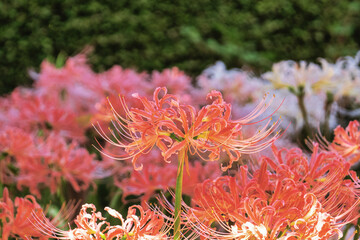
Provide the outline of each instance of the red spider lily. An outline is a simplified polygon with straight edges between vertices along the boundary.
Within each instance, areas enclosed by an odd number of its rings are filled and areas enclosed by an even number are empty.
[[[101,239],[105,236],[104,232],[105,232],[104,228],[109,225],[105,220],[107,219],[103,217],[102,216],[100,212],[96,212],[96,207],[92,204],[86,204],[84,205],[83,205],[81,210],[79,214],[76,218],[75,221],[76,226],[77,224],[77,228],[70,231],[69,232],[69,239],[80,239],[88,237],[90,239]],[[87,213],[87,209],[91,209],[91,214]],[[97,222],[100,221],[99,223]]]
[[[33,196],[29,195],[23,198],[16,197],[14,203],[12,201],[9,197],[9,193],[6,187],[3,192],[3,196],[0,200],[0,219],[2,223],[2,239],[7,240],[10,236],[14,237],[18,237],[28,239],[31,237],[37,237],[41,240],[42,239],[49,239],[43,235],[39,229],[34,228],[32,222],[34,222],[37,216],[42,216],[43,212],[41,208]]]
[[[356,173],[350,170],[350,164],[335,152],[319,151],[319,145],[314,143],[313,146],[313,152],[310,158],[305,155],[301,150],[297,148],[287,149],[283,148],[279,150],[274,144],[272,147],[276,161],[264,156],[263,160],[267,161],[271,167],[275,172],[275,177],[280,176],[291,179],[297,182],[301,182],[305,184],[308,192],[314,194],[322,205],[331,216],[336,217],[338,221],[349,222],[359,217],[360,205],[357,204],[359,200],[360,192],[360,180],[356,177]],[[347,176],[351,176],[350,180]]]
[[[194,207],[193,211],[198,219],[204,224],[209,226],[221,216],[222,220],[231,220],[232,213],[240,206],[240,198],[238,186],[235,182],[235,178],[227,176],[223,176],[225,177],[220,177],[214,180],[207,180],[200,184],[195,187],[194,191],[193,204],[199,207]]]
[[[267,139],[278,125],[279,120],[266,130],[271,120],[271,117],[267,123],[258,133],[247,139],[243,139],[241,128],[264,112],[267,108],[264,98],[262,103],[246,117],[235,121],[230,120],[231,112],[231,106],[223,101],[221,93],[216,91],[211,92],[208,97],[213,103],[202,108],[197,112],[195,108],[189,105],[181,105],[175,96],[167,94],[167,88],[157,88],[154,93],[153,102],[137,94],[133,95],[143,103],[143,109],[133,108],[129,110],[125,103],[124,97],[120,95],[120,100],[127,117],[122,117],[110,104],[114,117],[113,125],[117,133],[111,130],[111,137],[107,136],[99,125],[97,131],[107,142],[124,149],[128,155],[112,156],[116,159],[124,159],[131,158],[135,169],[140,170],[144,167],[135,165],[140,155],[149,153],[155,145],[159,148],[165,161],[169,163],[169,158],[175,154],[179,156],[179,165],[177,175],[175,194],[175,208],[174,239],[180,239],[180,220],[183,173],[184,164],[189,174],[188,152],[193,155],[197,154],[202,159],[208,161],[215,161],[219,159],[221,152],[226,152],[229,157],[229,166],[222,167],[222,171],[229,169],[234,161],[239,161],[241,153],[257,152],[266,147],[278,137],[278,132],[269,140]],[[163,90],[163,97],[158,96]]]
[[[185,211],[182,215],[185,222],[206,238],[217,239],[314,239],[327,239],[336,234],[341,235],[341,227],[348,223],[350,217],[343,217],[351,215],[355,208],[344,209],[335,216],[325,209],[315,194],[310,192],[309,185],[301,181],[296,181],[281,174],[273,174],[267,170],[267,165],[264,161],[261,167],[250,178],[245,167],[241,168],[239,175],[240,182],[234,177],[221,177],[211,181],[206,181],[196,188],[193,200],[195,207],[190,207],[184,204]],[[216,230],[210,227],[215,221],[223,231]],[[166,202],[167,210],[172,211],[172,207]]]
[[[194,191],[193,204],[196,206],[190,210],[196,214],[196,219],[200,219],[203,224],[210,226],[213,222],[218,220],[225,221],[235,221],[235,218],[245,220],[238,212],[239,208],[243,207],[243,196],[250,196],[260,198],[267,199],[268,195],[265,191],[270,191],[273,187],[269,181],[266,169],[266,165],[263,164],[261,170],[255,173],[254,178],[250,179],[248,175],[248,170],[246,166],[242,166],[238,175],[237,178],[228,176],[219,177],[214,180],[209,179],[200,184],[195,187]]]
[[[333,141],[330,146],[329,145],[330,150],[338,152],[341,155],[345,158],[347,158],[350,164],[353,164],[360,160],[360,125],[359,123],[356,119],[355,121],[351,121],[346,128],[347,129],[342,128],[340,125],[335,128],[334,132],[335,136]]]
[[[269,139],[267,138],[274,130],[278,126],[279,121],[273,124],[270,128],[266,129],[272,119],[270,118],[266,125],[256,135],[244,140],[241,131],[242,126],[249,124],[250,121],[256,118],[266,110],[268,105],[265,103],[265,99],[261,102],[255,110],[246,117],[238,120],[230,120],[231,110],[231,106],[223,101],[221,94],[215,90],[208,95],[208,98],[213,100],[213,103],[204,107],[197,112],[194,107],[187,105],[180,105],[178,99],[173,95],[167,94],[167,88],[157,88],[154,93],[153,101],[150,101],[144,97],[139,97],[136,93],[134,97],[140,100],[143,105],[143,109],[134,108],[130,109],[126,106],[124,97],[120,95],[120,101],[126,114],[126,118],[123,117],[112,108],[113,113],[115,120],[113,121],[116,131],[112,131],[111,136],[107,136],[101,127],[97,129],[98,133],[108,142],[126,150],[127,155],[111,156],[117,159],[127,159],[131,158],[135,169],[139,170],[143,167],[135,165],[140,155],[147,154],[155,145],[160,149],[166,162],[174,154],[178,153],[181,150],[185,150],[185,162],[188,170],[187,155],[187,151],[191,154],[198,154],[203,160],[210,161],[215,161],[219,159],[220,153],[222,151],[228,154],[230,161],[228,166],[223,168],[223,170],[230,168],[233,162],[239,160],[241,153],[257,152],[265,148],[278,137],[278,133]],[[160,98],[160,93],[164,95]]]
[[[305,195],[299,202],[303,201],[303,208],[299,209],[293,208],[288,210],[294,211],[297,217],[290,221],[286,218],[282,219],[285,223],[284,225],[289,224],[286,228],[279,232],[279,229],[271,229],[266,224],[260,223],[255,224],[250,221],[243,223],[233,225],[228,228],[231,233],[223,236],[219,233],[220,239],[248,239],[271,240],[294,240],[298,239],[309,240],[317,239],[322,240],[327,240],[331,237],[337,234],[341,236],[341,230],[336,225],[336,220],[328,214],[322,210],[321,205],[313,195]],[[272,208],[266,209],[263,208],[262,214],[267,215],[273,214]],[[278,227],[281,225],[281,221],[276,223]]]
[[[59,229],[53,225],[50,221],[46,221],[43,216],[36,217],[33,222],[33,226],[38,230],[42,232],[46,236],[51,238],[60,239],[69,239],[73,240],[78,239],[95,239],[99,240],[104,239],[105,235],[105,228],[110,225],[105,221],[106,219],[102,216],[100,212],[94,212],[97,210],[93,204],[84,204],[81,209],[79,214],[75,220],[76,228],[68,231],[64,231]],[[91,213],[86,212],[89,209],[91,209]]]
[[[126,236],[126,239],[133,240],[141,239],[141,237],[152,239],[169,239],[165,236],[169,230],[169,228],[165,223],[164,219],[161,215],[151,211],[151,210],[144,211],[140,206],[131,206],[128,211],[127,218],[125,221],[120,214],[116,211],[110,208],[105,208],[105,210],[109,212],[110,215],[121,220],[121,226],[110,226],[108,229],[107,239],[112,239],[116,237],[122,236]],[[138,210],[140,213],[140,218],[136,214]]]
[[[75,220],[76,228],[66,231],[61,230],[52,225],[49,221],[42,222],[40,218],[36,220],[35,224],[36,228],[49,237],[57,239],[66,239],[75,240],[79,239],[100,240],[104,239],[109,240],[125,239],[129,240],[148,239],[158,240],[165,239],[169,239],[166,235],[169,230],[169,227],[163,217],[159,214],[150,210],[144,211],[141,206],[133,206],[129,208],[126,220],[116,210],[106,207],[105,209],[111,216],[120,220],[120,224],[112,226],[102,215],[100,212],[96,212],[96,207],[92,204],[84,204],[79,214]],[[137,215],[139,211],[140,216]]]

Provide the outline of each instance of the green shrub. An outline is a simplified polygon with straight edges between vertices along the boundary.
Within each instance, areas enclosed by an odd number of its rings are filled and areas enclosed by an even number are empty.
[[[30,68],[37,69],[43,58],[54,59],[61,53],[67,56],[78,54],[87,44],[95,48],[90,57],[90,62],[96,71],[103,71],[115,64],[147,71],[177,66],[194,77],[215,60],[222,60],[230,67],[246,67],[259,72],[267,70],[273,62],[285,59],[303,60],[314,60],[318,57],[325,57],[333,60],[342,55],[354,55],[359,48],[360,18],[359,19],[360,3],[347,0],[340,1],[328,0],[311,1],[307,0],[267,0],[257,1],[249,0],[227,1],[218,0],[174,1],[162,1],[140,0],[133,1],[67,0],[5,0],[0,2],[0,70],[1,74],[0,94],[8,92],[20,84],[32,84],[26,72]]]

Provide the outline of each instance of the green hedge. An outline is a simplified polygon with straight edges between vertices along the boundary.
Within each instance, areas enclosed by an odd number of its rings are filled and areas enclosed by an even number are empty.
[[[349,0],[338,1],[334,0],[265,0],[259,1],[249,0],[227,1],[222,0],[162,1],[138,0],[134,1],[94,0],[83,1],[65,0],[2,0],[0,4],[0,94],[8,92],[20,84],[31,84],[31,80],[27,77],[27,69],[32,67],[37,69],[44,58],[54,59],[61,53],[67,56],[75,55],[87,45],[93,46],[94,50],[90,56],[90,62],[98,72],[117,64],[142,70],[162,69],[176,65],[191,75],[196,76],[207,66],[221,59],[230,67],[238,67],[245,66],[256,71],[265,71],[276,61],[287,59],[315,61],[317,57],[326,57],[332,60],[342,55],[354,55],[359,48],[360,40],[360,3]]]

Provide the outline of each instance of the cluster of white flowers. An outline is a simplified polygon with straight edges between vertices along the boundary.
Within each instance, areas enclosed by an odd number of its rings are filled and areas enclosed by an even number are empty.
[[[255,99],[258,99],[267,92],[274,93],[279,103],[285,98],[283,105],[278,109],[276,114],[282,116],[284,126],[288,126],[291,121],[288,133],[293,133],[308,124],[310,128],[315,129],[326,123],[329,128],[334,128],[337,124],[336,113],[352,115],[356,115],[358,111],[353,109],[351,110],[339,106],[338,102],[346,98],[350,99],[351,103],[360,104],[360,50],[355,57],[346,57],[338,59],[335,63],[331,63],[324,59],[319,59],[319,64],[305,61],[296,62],[291,60],[282,61],[274,64],[271,71],[265,73],[258,77],[251,73],[240,69],[231,69],[227,70],[224,62],[219,62],[203,71],[198,80],[199,88],[208,90],[217,89],[223,92],[227,99],[224,100],[233,103],[233,111],[236,117],[241,117],[248,113],[247,109],[252,109],[256,103]],[[278,104],[273,104],[273,110],[278,107]]]

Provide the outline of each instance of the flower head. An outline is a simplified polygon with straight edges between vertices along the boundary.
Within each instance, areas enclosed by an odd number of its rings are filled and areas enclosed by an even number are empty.
[[[7,99],[9,106],[5,107],[5,111],[1,111],[6,117],[0,125],[18,127],[28,132],[32,132],[38,135],[43,135],[48,136],[50,133],[55,132],[64,137],[71,139],[84,140],[84,133],[85,127],[79,123],[76,115],[72,112],[68,111],[57,104],[57,99],[53,96],[48,96],[37,93],[35,90],[29,89],[17,88]]]
[[[68,145],[64,138],[56,134],[51,134],[46,138],[36,138],[33,144],[33,148],[37,151],[30,152],[25,156],[16,158],[16,165],[19,169],[19,173],[16,179],[17,185],[19,189],[24,186],[29,188],[31,193],[40,198],[40,189],[45,186],[50,188],[51,193],[55,193],[59,187],[62,179],[63,179],[70,183],[73,189],[77,192],[86,190],[93,182],[97,163],[94,159],[94,155],[89,154],[84,148],[79,147],[78,143],[74,142]]]
[[[42,222],[37,221],[35,225],[37,230],[43,232],[46,236],[57,239],[66,239],[75,240],[79,239],[100,240],[116,240],[120,239],[135,240],[143,239],[142,240],[150,239],[157,240],[168,239],[167,234],[169,230],[168,224],[161,215],[156,212],[149,210],[145,210],[140,206],[133,206],[128,209],[128,213],[125,219],[120,213],[113,209],[108,207],[105,208],[109,215],[119,220],[121,224],[111,225],[101,213],[96,211],[96,207],[92,204],[84,204],[75,220],[76,228],[66,231],[58,229],[48,221]]]
[[[334,132],[335,136],[333,142],[329,145],[330,150],[338,152],[341,155],[345,158],[347,158],[350,164],[353,164],[360,160],[360,126],[359,121],[355,120],[350,122],[346,129],[345,129],[339,125],[335,128]]]
[[[2,224],[2,239],[4,240],[11,236],[17,236],[26,239],[30,237],[37,237],[40,239],[48,239],[41,232],[39,229],[34,228],[32,222],[36,222],[35,217],[43,215],[43,211],[39,204],[38,204],[33,196],[29,195],[23,198],[16,197],[14,203],[9,197],[9,193],[6,187],[3,192],[3,196],[0,200],[0,221]]]
[[[272,239],[327,239],[336,234],[341,234],[340,228],[345,224],[340,216],[332,216],[323,206],[315,194],[309,192],[308,185],[300,181],[296,181],[281,174],[272,174],[267,169],[267,165],[264,161],[262,165],[251,177],[246,168],[241,168],[239,181],[234,177],[224,176],[211,181],[206,181],[198,186],[193,200],[195,207],[190,207],[184,204],[185,213],[183,215],[185,222],[201,235],[207,238],[216,239],[261,239],[265,240]],[[350,214],[350,211],[344,211],[343,215]],[[214,230],[211,226],[218,226]]]
[[[15,183],[16,181],[17,174],[19,170],[19,161],[26,161],[32,156],[37,154],[37,149],[35,148],[33,136],[29,133],[22,130],[22,129],[11,127],[6,127],[1,131],[0,129],[0,182],[4,184],[8,184]]]
[[[187,153],[196,154],[204,160],[210,161],[214,161],[218,160],[221,152],[226,152],[230,159],[229,166],[223,167],[223,171],[229,168],[233,162],[239,160],[241,153],[250,153],[259,151],[265,148],[278,137],[278,133],[268,139],[271,134],[278,125],[279,121],[267,128],[270,123],[271,119],[252,137],[244,139],[241,130],[244,125],[247,125],[265,111],[270,103],[267,103],[265,98],[247,117],[236,120],[231,120],[231,105],[224,102],[220,92],[214,91],[208,94],[208,98],[213,101],[212,104],[205,106],[198,111],[193,106],[187,105],[181,105],[176,97],[167,93],[167,88],[157,88],[154,93],[153,102],[134,93],[134,97],[140,100],[143,105],[142,109],[134,108],[128,109],[125,103],[124,97],[120,95],[120,101],[127,117],[123,117],[112,107],[114,117],[113,124],[116,131],[111,131],[111,136],[107,136],[101,128],[97,128],[98,132],[106,141],[124,149],[127,155],[112,156],[117,159],[124,159],[131,158],[135,169],[140,169],[143,167],[136,165],[137,159],[143,154],[147,154],[155,145],[159,148],[166,162],[170,157],[182,150],[186,152],[185,162],[188,170],[187,157]]]
[[[278,149],[274,144],[272,147],[275,159],[276,160],[266,157],[262,159],[268,162],[273,172],[272,177],[282,176],[284,178],[291,179],[297,182],[303,183],[308,193],[314,194],[325,210],[340,223],[345,224],[359,217],[359,211],[360,181],[357,177],[355,172],[350,171],[350,164],[336,152],[320,151],[318,144],[314,143],[312,156],[309,157],[297,148],[288,149],[284,148]]]

